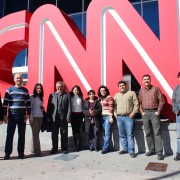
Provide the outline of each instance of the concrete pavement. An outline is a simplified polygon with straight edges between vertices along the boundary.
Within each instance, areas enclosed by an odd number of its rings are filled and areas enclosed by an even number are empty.
[[[3,160],[4,152],[4,148],[6,133],[6,125],[4,124],[0,126],[0,180],[16,180],[20,179],[27,180],[42,180],[55,180],[59,179],[64,180],[73,180],[77,179],[84,180],[90,180],[94,179],[101,180],[117,180],[121,179],[124,180],[139,179],[137,180],[146,179],[174,179],[172,180],[180,179],[180,161],[176,162],[173,159],[174,156],[168,156],[162,161],[157,160],[157,156],[146,157],[145,154],[139,154],[136,158],[132,159],[128,154],[123,155],[119,155],[117,151],[112,152],[107,154],[101,154],[101,152],[91,152],[88,150],[83,150],[80,152],[72,152],[72,140],[71,133],[69,133],[69,139],[70,153],[66,155],[60,153],[53,155],[48,154],[51,147],[51,134],[46,132],[41,133],[41,137],[42,157],[35,157],[31,154],[30,150],[31,142],[31,130],[29,125],[27,125],[26,136],[26,146],[25,150],[26,158],[27,159],[21,160],[17,158],[17,129],[14,138],[14,147],[12,155],[10,160]],[[163,163],[168,164],[166,172],[147,171],[145,169],[149,162]]]

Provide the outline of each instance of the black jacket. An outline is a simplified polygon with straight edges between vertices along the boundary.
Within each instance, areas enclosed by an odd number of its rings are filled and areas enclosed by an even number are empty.
[[[70,120],[71,118],[71,104],[70,97],[67,93],[63,92],[61,95],[61,101],[59,109],[60,109],[60,119],[63,121]],[[54,93],[49,95],[47,110],[47,117],[48,119],[53,121],[54,123],[55,121],[57,110],[57,94],[56,92]]]
[[[95,124],[98,130],[100,129],[101,125],[101,120],[102,108],[100,104],[100,100],[96,100],[94,104],[93,111],[93,116],[95,120]],[[84,120],[85,126],[85,132],[89,133],[87,132],[89,132],[90,122],[89,117],[90,117],[88,112],[89,110],[89,102],[88,100],[84,100],[83,108],[83,112],[85,116]]]

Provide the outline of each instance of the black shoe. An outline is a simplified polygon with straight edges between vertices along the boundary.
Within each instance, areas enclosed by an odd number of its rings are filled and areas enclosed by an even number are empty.
[[[36,158],[37,157],[41,157],[41,153],[35,153]]]
[[[121,150],[123,151],[119,151],[119,154],[127,154],[129,152],[127,151]]]
[[[108,153],[108,151],[106,150],[102,150],[101,153],[104,154]]]
[[[19,154],[18,157],[20,159],[25,159],[26,158],[24,154]]]
[[[52,149],[50,152],[50,154],[55,154],[59,151],[58,150]]]
[[[177,153],[176,157],[174,159],[175,161],[179,161],[180,159],[180,153]]]
[[[68,154],[68,151],[64,151],[61,153],[65,154]]]
[[[131,158],[135,158],[136,156],[134,152],[130,153]]]
[[[164,156],[161,154],[156,155],[158,156],[158,160],[164,160]]]
[[[5,160],[11,159],[10,158],[10,154],[5,154],[4,159]]]
[[[97,153],[99,151],[96,147],[95,150]]]
[[[95,150],[94,148],[90,148],[89,151],[91,151],[91,152]]]
[[[150,151],[146,153],[146,156],[151,156],[157,154],[153,151]]]

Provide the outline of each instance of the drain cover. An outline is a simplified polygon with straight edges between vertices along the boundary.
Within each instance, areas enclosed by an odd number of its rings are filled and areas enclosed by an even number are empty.
[[[157,163],[152,162],[148,163],[148,164],[145,169],[146,170],[157,171],[161,172],[165,172],[167,168],[168,164],[162,163]]]
[[[61,154],[63,155],[60,155],[53,159],[59,160],[68,161],[70,161],[78,157],[79,155],[65,154]]]

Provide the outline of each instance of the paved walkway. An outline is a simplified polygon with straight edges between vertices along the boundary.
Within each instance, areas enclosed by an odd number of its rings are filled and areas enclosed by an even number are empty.
[[[172,180],[180,179],[180,161],[176,163],[173,159],[173,156],[165,157],[164,161],[158,161],[156,156],[147,157],[143,154],[138,155],[137,158],[133,159],[127,154],[123,155],[118,155],[117,151],[102,155],[101,152],[91,152],[87,150],[84,150],[80,152],[74,152],[70,151],[70,153],[66,155],[59,153],[55,155],[50,155],[49,151],[51,148],[51,134],[46,132],[41,134],[42,157],[35,157],[30,153],[31,139],[31,130],[28,124],[27,126],[26,137],[26,150],[25,148],[26,159],[23,160],[17,159],[17,129],[14,139],[14,147],[12,155],[10,160],[3,160],[4,152],[4,148],[6,133],[6,125],[0,125],[0,179],[3,180],[42,180],[55,180],[59,179],[64,180],[91,180],[95,179],[100,180],[124,180],[139,179],[137,180],[146,179],[174,179]],[[163,163],[168,164],[166,172],[147,171],[145,168],[149,162]]]

